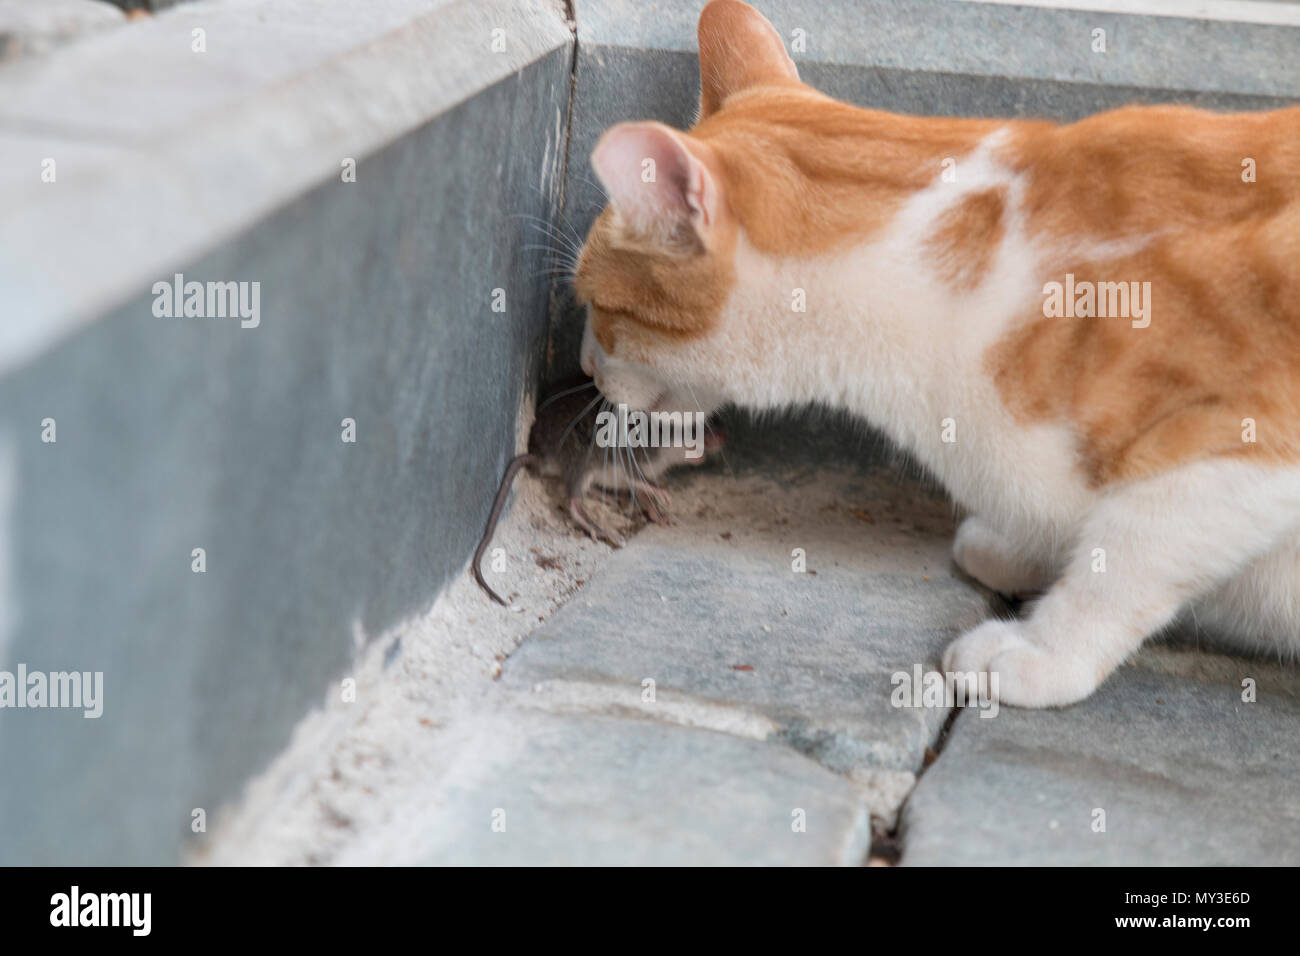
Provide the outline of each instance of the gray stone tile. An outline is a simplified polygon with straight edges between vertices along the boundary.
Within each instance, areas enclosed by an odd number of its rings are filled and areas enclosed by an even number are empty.
[[[862,862],[869,845],[868,820],[853,785],[791,750],[710,731],[604,717],[560,718],[527,713],[483,729],[481,742],[469,745],[477,759],[410,836],[406,862],[446,865],[852,865]],[[493,831],[494,812],[504,816],[504,832]],[[795,831],[799,810],[804,821],[803,833]]]
[[[0,0],[0,63],[26,56],[42,54],[58,46],[124,23],[124,13],[112,4],[98,0],[42,0],[38,4],[25,0]]]
[[[882,471],[869,476],[820,472],[741,487],[728,513],[690,515],[690,496],[679,527],[647,529],[607,562],[577,597],[538,630],[504,668],[506,685],[575,700],[574,683],[604,688],[592,700],[676,719],[673,707],[694,702],[765,718],[769,735],[843,772],[866,769],[916,771],[942,725],[947,709],[907,709],[891,706],[892,674],[935,665],[947,642],[988,615],[987,598],[953,573],[948,557],[951,507]],[[810,573],[792,573],[793,549],[804,548]],[[642,702],[643,681],[654,680],[656,703]]]
[[[937,762],[925,773],[903,810],[904,865],[1007,865],[1295,865],[1300,863],[1300,751],[1296,743],[1300,717],[1300,673],[1265,661],[1238,660],[1187,649],[1156,647],[1142,653],[1081,704],[1057,712],[1002,709],[994,719],[961,713]],[[1258,700],[1244,703],[1242,680],[1255,679]],[[1098,810],[1104,811],[1105,832],[1093,830]]]

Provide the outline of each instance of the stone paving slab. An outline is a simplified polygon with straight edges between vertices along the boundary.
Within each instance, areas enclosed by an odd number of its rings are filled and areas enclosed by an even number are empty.
[[[126,21],[122,10],[103,0],[40,0],[34,4],[29,0],[0,0],[0,62],[24,56],[40,54],[81,37],[122,24]]]
[[[902,812],[905,865],[1300,865],[1300,672],[1265,661],[1240,660],[1187,649],[1156,647],[1142,653],[1087,700],[1066,710],[1030,711],[1003,708],[993,720],[966,713],[959,715],[938,761],[924,775]],[[1256,680],[1257,701],[1243,702],[1243,679]],[[1104,810],[1104,833],[1093,829]]]
[[[901,708],[891,705],[892,675],[936,666],[944,645],[990,613],[981,591],[956,576],[948,557],[952,509],[940,500],[920,494],[890,474],[855,475],[818,472],[783,484],[772,478],[716,479],[727,495],[715,506],[698,504],[699,486],[678,494],[683,516],[675,528],[648,528],[605,564],[576,598],[535,632],[503,670],[504,684],[581,708],[584,687],[588,706],[629,710],[684,722],[733,725],[810,754],[835,771],[916,771],[947,716],[947,708]],[[792,572],[792,551],[806,551],[807,573]],[[645,681],[654,681],[655,703],[644,701]]]
[[[466,749],[474,755],[473,767],[462,766],[456,783],[408,840],[408,862],[449,865],[854,865],[864,860],[870,840],[868,820],[853,785],[793,751],[716,732],[604,717],[561,718],[534,714],[514,714],[482,729],[481,738]]]

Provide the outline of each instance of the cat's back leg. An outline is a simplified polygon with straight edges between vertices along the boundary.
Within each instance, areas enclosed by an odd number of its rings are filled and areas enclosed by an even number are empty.
[[[1193,604],[1187,622],[1217,642],[1251,651],[1293,659],[1300,658],[1300,528],[1273,550]]]

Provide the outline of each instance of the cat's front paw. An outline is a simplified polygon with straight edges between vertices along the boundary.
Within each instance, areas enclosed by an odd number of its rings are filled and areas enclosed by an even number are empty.
[[[1014,706],[1035,708],[1067,706],[1089,696],[1098,685],[1094,668],[1084,659],[1048,650],[1028,638],[1026,624],[1018,621],[989,620],[951,643],[943,655],[943,671],[949,674],[989,674],[989,692],[1002,703]]]

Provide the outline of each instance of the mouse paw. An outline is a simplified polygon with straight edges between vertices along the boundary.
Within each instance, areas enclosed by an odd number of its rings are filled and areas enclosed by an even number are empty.
[[[647,519],[657,524],[672,526],[676,523],[670,512],[672,501],[670,493],[666,490],[656,485],[646,483],[638,487],[638,493],[646,498],[646,502],[642,506],[642,511]]]
[[[581,497],[571,497],[568,501],[568,512],[572,520],[594,541],[605,541],[615,548],[621,548],[625,543],[625,539],[618,533],[608,529],[593,519],[587,511],[585,503]]]

